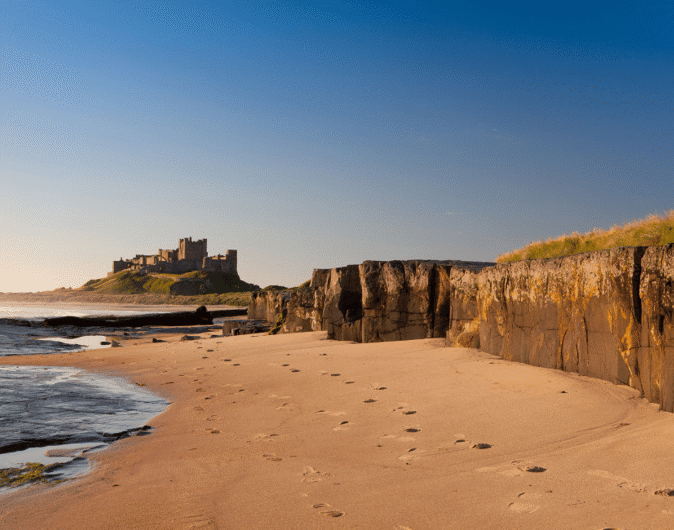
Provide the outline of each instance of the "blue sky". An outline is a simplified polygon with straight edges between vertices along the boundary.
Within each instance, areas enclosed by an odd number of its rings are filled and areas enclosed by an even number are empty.
[[[328,268],[371,259],[456,259],[492,261],[498,255],[533,241],[576,231],[605,228],[672,208],[674,47],[674,2],[654,1],[644,7],[632,2],[496,2],[492,1],[420,2],[115,1],[1,0],[0,151],[1,232],[0,243],[0,292],[29,291],[81,285],[110,271],[112,259],[176,247],[179,237],[207,238],[210,254],[238,249],[240,277],[253,283],[295,285],[309,278],[314,268]]]

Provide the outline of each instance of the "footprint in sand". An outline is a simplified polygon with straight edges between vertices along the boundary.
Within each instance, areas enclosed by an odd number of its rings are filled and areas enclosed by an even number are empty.
[[[324,480],[322,478],[332,476],[328,473],[322,472],[317,470],[310,466],[305,466],[302,475],[303,475],[302,482],[310,484],[310,483],[314,483]]]
[[[345,513],[341,511],[331,510],[327,511],[321,511],[320,513],[323,515],[334,518],[343,516]]]
[[[334,510],[325,510],[320,512],[323,515],[330,517],[340,517],[346,514],[342,511]],[[311,506],[315,509],[328,508],[332,507],[326,503],[318,503]]]
[[[266,460],[275,462],[279,462],[283,460],[283,458],[279,457],[274,453],[268,453],[270,454],[266,454],[262,455]]]
[[[475,443],[477,444],[473,444],[472,447],[474,449],[488,449],[492,447],[492,445],[487,443]]]
[[[537,473],[541,473],[546,471],[548,469],[541,466],[535,465],[527,462],[519,461],[510,462],[521,472]]]
[[[640,493],[648,491],[648,488],[646,484],[639,483],[633,482],[626,478],[614,475],[606,471],[600,470],[592,470],[587,472],[589,474],[616,482],[617,486],[624,489],[635,492]]]
[[[426,451],[424,450],[419,450],[415,447],[414,447],[410,449],[409,449],[406,454],[404,454],[398,457],[399,460],[408,462],[409,461],[418,459],[422,456],[420,455]]]
[[[333,429],[333,430],[338,431],[345,430],[349,429],[351,425],[350,424],[348,421],[344,421],[340,423],[340,425],[334,428]]]
[[[218,429],[210,428],[208,429],[206,429],[206,431],[212,434],[219,434],[222,432]]]
[[[343,383],[348,384],[354,384],[355,382],[356,381],[348,380],[350,381],[346,381]]]
[[[540,505],[536,505],[529,501],[533,500],[539,497],[541,495],[528,494],[522,493],[518,495],[518,500],[509,504],[508,506],[510,510],[516,513],[533,513],[540,509]]]
[[[368,400],[364,400],[363,403],[373,403],[377,401],[378,400],[372,399],[366,399]]]
[[[404,430],[404,432],[414,433],[419,432],[420,432],[421,429],[417,427],[406,427]]]
[[[280,435],[275,433],[269,434],[260,433],[255,436],[255,440],[258,441],[266,441],[264,442],[272,441],[274,438],[279,436]]]

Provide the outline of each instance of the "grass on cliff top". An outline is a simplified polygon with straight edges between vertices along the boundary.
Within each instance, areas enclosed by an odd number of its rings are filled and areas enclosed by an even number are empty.
[[[533,242],[520,249],[498,256],[496,261],[501,263],[533,259],[561,257],[584,252],[627,246],[660,246],[674,242],[674,209],[661,216],[652,214],[642,220],[635,220],[622,226],[614,226],[608,230],[596,229],[584,234],[572,233],[543,241]]]

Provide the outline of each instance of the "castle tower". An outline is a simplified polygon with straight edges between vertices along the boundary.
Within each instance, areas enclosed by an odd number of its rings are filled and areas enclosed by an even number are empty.
[[[208,256],[207,251],[207,239],[204,239],[193,242],[191,237],[179,240],[178,259],[183,260],[196,261],[200,263],[202,262],[203,258]]]
[[[237,267],[237,250],[229,249],[226,253],[226,261],[228,265],[227,268],[228,268],[227,272],[235,274],[238,274]]]

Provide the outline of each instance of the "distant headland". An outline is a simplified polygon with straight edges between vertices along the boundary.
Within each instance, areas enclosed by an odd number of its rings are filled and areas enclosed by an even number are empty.
[[[130,270],[141,273],[162,273],[181,274],[195,271],[218,272],[238,275],[237,268],[237,250],[228,249],[224,256],[220,254],[209,258],[207,250],[207,239],[201,239],[193,242],[190,236],[189,238],[180,239],[178,248],[171,250],[159,249],[157,254],[149,255],[138,254],[133,258],[113,261],[113,270],[108,273],[108,277],[125,270]]]
[[[237,268],[237,250],[227,250],[225,255],[208,256],[207,239],[193,241],[191,237],[179,240],[178,248],[170,250],[159,249],[157,254],[148,255],[138,254],[133,258],[113,261],[113,270],[103,278],[90,280],[76,289],[64,288],[35,293],[0,293],[0,301],[19,301],[35,303],[56,303],[67,302],[86,303],[131,304],[212,305],[244,306],[250,302],[250,293],[261,288],[257,285],[240,280]]]

